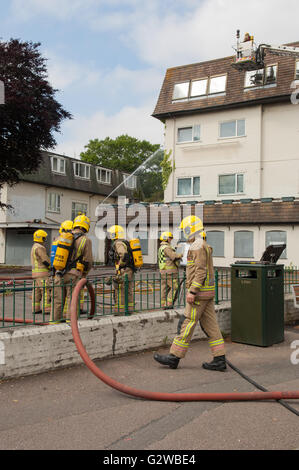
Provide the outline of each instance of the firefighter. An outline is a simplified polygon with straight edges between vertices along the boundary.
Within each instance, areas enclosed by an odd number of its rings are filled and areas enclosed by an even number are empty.
[[[209,370],[225,371],[226,365],[224,341],[217,322],[214,304],[215,287],[214,280],[214,272],[212,256],[212,249],[206,242],[201,235],[203,229],[203,225],[201,219],[195,216],[188,216],[181,221],[181,227],[190,246],[187,257],[186,280],[187,293],[186,300],[187,301],[184,314],[185,318],[181,326],[180,331],[174,339],[168,355],[155,354],[154,359],[160,363],[174,369],[178,366],[180,359],[184,358],[188,350],[197,322],[199,321],[202,329],[208,337],[210,349],[213,359],[211,362],[203,362],[202,367]]]
[[[171,245],[171,242],[173,238],[173,234],[170,232],[163,232],[160,237],[161,243],[158,252],[158,258],[159,268],[161,276],[161,307],[171,308],[175,300],[178,288],[178,271],[179,261],[183,255],[181,254],[177,254],[175,250]]]
[[[79,279],[86,276],[92,267],[93,261],[91,240],[87,236],[90,226],[90,219],[85,215],[83,214],[78,216],[74,220],[72,233],[74,237],[72,252],[64,270],[61,272],[56,272],[54,280],[54,302],[51,323],[55,324],[61,322],[61,316],[68,324],[70,321],[70,306],[72,293]]]
[[[247,31],[244,36],[243,42],[247,42],[252,40],[252,39],[249,33]]]
[[[125,305],[125,275],[127,275],[128,281],[128,309],[131,313],[134,309],[134,297],[133,293],[134,273],[135,272],[134,265],[130,251],[129,243],[125,239],[125,233],[123,227],[119,225],[113,225],[108,230],[108,237],[112,240],[111,257],[113,257],[115,265],[115,276],[113,279],[113,283],[115,291],[115,303],[114,314],[120,314],[124,313]]]
[[[33,280],[32,305],[32,310],[33,314],[38,314],[43,312],[49,314],[51,305],[50,300],[49,278],[50,272],[50,260],[45,245],[44,245],[48,235],[46,231],[38,229],[40,230],[34,231],[33,238],[34,243],[32,247],[31,254],[32,276]]]

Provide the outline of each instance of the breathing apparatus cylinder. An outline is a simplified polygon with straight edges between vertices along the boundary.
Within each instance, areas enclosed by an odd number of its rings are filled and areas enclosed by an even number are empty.
[[[139,269],[140,268],[143,266],[143,259],[141,247],[140,242],[141,241],[137,238],[133,239],[132,238],[129,242],[131,249],[133,257],[134,264],[135,268]]]
[[[57,246],[55,256],[53,262],[53,266],[57,271],[61,271],[65,269],[69,258],[70,253],[72,249],[73,241],[73,235],[74,234],[65,232],[61,234],[57,240]]]

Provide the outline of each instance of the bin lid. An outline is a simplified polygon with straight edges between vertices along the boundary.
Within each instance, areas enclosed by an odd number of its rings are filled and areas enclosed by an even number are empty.
[[[286,243],[273,243],[267,247],[259,261],[250,261],[246,260],[242,261],[237,261],[234,263],[239,265],[242,264],[252,264],[259,265],[276,264],[283,251],[284,251],[286,247]]]
[[[281,255],[285,249],[287,244],[283,243],[273,243],[267,247],[262,256],[260,262],[264,261],[268,262],[272,264],[276,264]]]

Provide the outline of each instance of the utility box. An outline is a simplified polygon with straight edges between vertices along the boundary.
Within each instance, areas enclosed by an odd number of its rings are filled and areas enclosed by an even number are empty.
[[[284,341],[284,266],[275,264],[285,247],[285,243],[276,246],[270,245],[263,255],[261,260],[255,262],[239,261],[231,266],[231,337],[232,341],[253,345],[266,347]]]

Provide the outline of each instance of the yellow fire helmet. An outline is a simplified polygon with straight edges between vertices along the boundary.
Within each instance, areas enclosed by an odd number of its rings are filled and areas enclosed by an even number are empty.
[[[44,243],[48,235],[44,230],[38,229],[40,230],[35,231],[33,235],[33,241],[35,242]]]
[[[162,233],[160,237],[160,241],[166,241],[170,238],[173,239],[173,234],[170,232],[166,232],[166,231]]]
[[[89,231],[90,227],[90,220],[86,215],[82,214],[81,214],[74,219],[73,225],[73,229],[78,228],[82,228],[87,232]]]
[[[191,238],[196,234],[203,231],[203,225],[202,220],[198,217],[194,215],[192,215],[185,217],[181,222],[180,227],[183,231],[184,235],[187,240]]]
[[[60,235],[62,232],[71,232],[71,231],[73,228],[73,221],[71,220],[65,220],[65,221],[61,223],[59,230]]]
[[[122,226],[118,225],[112,225],[108,230],[109,236],[111,240],[114,240],[124,238],[125,234],[124,228]]]

